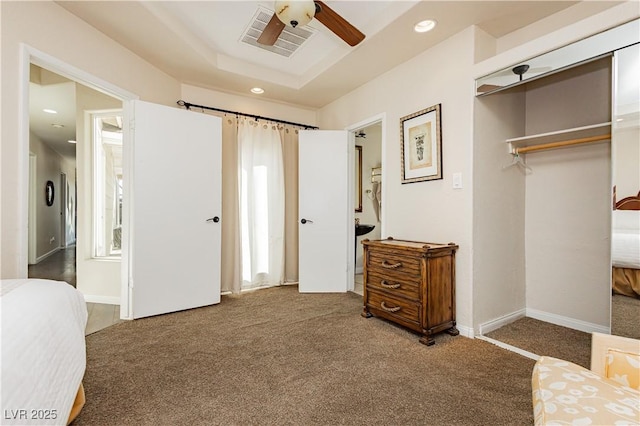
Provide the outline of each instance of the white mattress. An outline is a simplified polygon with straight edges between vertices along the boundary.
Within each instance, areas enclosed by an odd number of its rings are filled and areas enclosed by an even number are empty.
[[[65,425],[86,368],[85,330],[87,319],[87,308],[82,294],[67,283],[56,281],[36,279],[2,280],[0,293],[2,326],[1,330],[2,406],[0,410],[3,425]]]
[[[614,210],[612,217],[612,265],[615,267],[640,269],[640,211],[624,210]]]
[[[615,267],[640,269],[640,234],[632,233],[614,233],[612,236],[612,265]]]

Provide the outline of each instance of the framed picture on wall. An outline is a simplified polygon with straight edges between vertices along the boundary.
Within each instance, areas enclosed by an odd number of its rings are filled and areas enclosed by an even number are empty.
[[[400,119],[401,145],[401,163],[402,183],[411,183],[430,180],[442,179],[442,152],[441,129],[441,103],[406,116]]]

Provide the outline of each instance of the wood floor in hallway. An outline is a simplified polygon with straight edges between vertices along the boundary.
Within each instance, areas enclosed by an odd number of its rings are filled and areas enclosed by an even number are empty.
[[[54,280],[66,282],[76,288],[76,246],[71,246],[60,250],[36,264],[28,266],[28,277]],[[85,336],[110,326],[120,321],[120,306],[116,305],[92,303],[87,302],[88,320],[85,332]]]
[[[76,248],[75,245],[59,250],[36,264],[28,265],[28,278],[41,278],[67,282],[74,287],[76,287]]]

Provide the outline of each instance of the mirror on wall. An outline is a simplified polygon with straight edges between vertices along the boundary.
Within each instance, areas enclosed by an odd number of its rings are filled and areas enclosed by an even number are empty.
[[[614,60],[615,78],[612,127],[612,179],[613,189],[612,234],[611,243],[612,269],[611,333],[633,338],[640,338],[640,329],[637,322],[640,317],[640,143],[640,78],[640,43],[614,52]]]
[[[356,144],[355,149],[355,181],[355,198],[354,196],[355,204],[355,212],[362,212],[362,146]]]

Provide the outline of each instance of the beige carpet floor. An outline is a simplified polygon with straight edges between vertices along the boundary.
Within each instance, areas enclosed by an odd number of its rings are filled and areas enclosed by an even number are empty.
[[[640,339],[640,298],[635,298],[617,294],[612,296],[612,334],[638,339]]]
[[[354,294],[299,294],[296,287],[281,287],[234,296],[224,296],[219,305],[117,324],[87,336],[88,367],[84,380],[87,402],[75,425],[493,425],[525,425],[533,423],[530,380],[534,361],[488,343],[459,336],[438,335],[434,346],[428,347],[418,343],[418,335],[383,320],[361,318],[362,299]]]
[[[590,364],[591,334],[526,317],[517,320],[492,332],[486,334],[487,337],[500,341],[540,356],[549,356],[562,359],[589,368]]]
[[[588,368],[590,367],[591,347],[591,334],[560,326],[531,318],[525,317],[492,332],[486,334],[486,336],[538,355],[550,356],[566,360]],[[611,330],[612,334],[639,339],[640,337],[640,299],[615,294],[612,298],[612,309]]]

